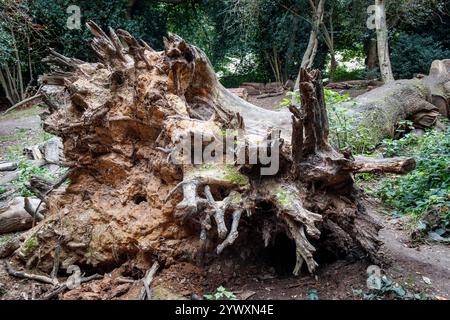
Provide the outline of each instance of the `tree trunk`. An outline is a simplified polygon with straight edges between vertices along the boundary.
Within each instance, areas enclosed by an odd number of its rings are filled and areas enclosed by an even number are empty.
[[[407,80],[397,80],[384,85],[359,96],[352,100],[341,104],[346,114],[346,118],[351,120],[351,130],[358,130],[365,133],[364,135],[368,142],[375,146],[385,138],[389,137],[394,138],[399,121],[408,120],[412,121],[416,128],[428,128],[434,125],[440,113],[444,116],[448,117],[448,111],[450,99],[450,60],[433,61],[429,76]]]
[[[377,67],[378,63],[377,52],[377,41],[374,39],[370,38],[368,41],[366,48],[366,62],[365,60],[366,65],[366,69],[369,71],[373,70]]]
[[[325,42],[328,47],[330,54],[330,62],[329,77],[331,82],[335,80],[335,75],[338,65],[336,58],[336,54],[334,44],[334,29],[332,17],[332,13],[331,11],[329,20],[330,26],[330,33],[325,25],[326,24],[322,23],[322,28],[325,40]]]
[[[307,69],[312,68],[317,51],[318,43],[318,36],[321,24],[322,24],[324,12],[325,0],[310,0],[311,7],[312,11],[312,22],[311,20],[312,27],[309,39],[307,48],[303,56],[300,69],[304,68]],[[296,80],[295,87],[296,91],[299,87],[300,79],[300,70]]]
[[[164,266],[187,258],[205,262],[225,253],[232,259],[255,257],[274,242],[278,233],[286,234],[295,245],[296,263],[293,273],[300,274],[302,266],[310,272],[316,271],[315,251],[320,250],[341,258],[351,254],[376,258],[378,225],[366,214],[353,180],[353,172],[380,171],[403,173],[413,169],[413,160],[393,159],[388,162],[372,159],[354,159],[349,152],[343,154],[332,148],[328,142],[329,129],[320,72],[302,69],[300,88],[303,107],[276,112],[257,107],[237,97],[221,86],[205,54],[179,37],[171,34],[165,40],[165,51],[156,52],[143,42],[137,42],[127,31],[110,29],[108,36],[91,21],[88,25],[95,37],[91,44],[102,63],[86,63],[56,55],[47,60],[64,68],[67,75],[64,82],[68,95],[67,103],[45,118],[44,129],[63,138],[66,161],[73,164],[68,187],[52,194],[48,199],[49,214],[39,226],[31,231],[19,251],[19,256],[29,267],[38,266],[46,271],[52,268],[55,247],[60,244],[60,260],[96,268],[118,266],[128,260],[148,261],[144,257],[156,256]]]
[[[393,81],[394,79],[391,66],[389,50],[388,38],[388,32],[386,20],[385,4],[385,0],[375,0],[376,11],[376,22],[377,44],[378,56],[380,69],[382,80],[386,83]]]
[[[33,219],[31,215],[25,210],[24,198],[19,197],[14,199],[2,208],[0,208],[0,235],[3,234],[26,230],[32,226]]]

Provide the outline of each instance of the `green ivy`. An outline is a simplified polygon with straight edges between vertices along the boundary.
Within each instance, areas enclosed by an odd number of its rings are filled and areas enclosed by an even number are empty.
[[[417,229],[416,235],[421,236],[427,235],[435,240],[450,241],[450,166],[450,126],[444,130],[440,131],[436,129],[428,132],[422,138],[409,134],[399,140],[385,140],[384,147],[384,156],[400,156],[404,155],[413,156],[416,160],[417,166],[415,170],[404,176],[385,180],[378,189],[377,193],[384,202],[395,210],[394,215],[410,215]]]
[[[204,295],[204,298],[207,300],[238,300],[238,299],[235,294],[231,292],[226,290],[223,286],[221,286],[217,288],[215,293],[210,295]]]

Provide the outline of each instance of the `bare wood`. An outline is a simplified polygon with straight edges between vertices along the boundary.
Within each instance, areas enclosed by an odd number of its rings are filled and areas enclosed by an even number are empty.
[[[56,288],[49,292],[44,295],[45,296],[40,297],[41,300],[49,300],[54,298],[63,293],[67,290],[69,289],[66,284],[67,283],[62,283],[64,284],[57,285]],[[99,274],[95,274],[87,277],[82,277],[80,280],[80,284],[89,282],[95,280],[103,279],[103,276]]]
[[[284,91],[280,92],[277,92],[264,94],[256,96],[256,99],[263,99],[268,97],[272,97],[279,96],[284,94]]]
[[[232,221],[232,225],[229,233],[225,240],[218,246],[217,247],[216,252],[217,250],[217,254],[221,254],[221,253],[227,246],[232,245],[237,238],[239,233],[238,234],[238,229],[239,223],[243,209],[238,209],[233,212]]]
[[[25,104],[42,98],[42,94],[37,94],[33,96],[25,99],[15,104],[3,112],[3,115],[5,115],[11,111]]]
[[[159,264],[156,260],[152,266],[147,272],[144,278],[142,279],[144,288],[141,289],[139,296],[139,300],[151,300],[151,295],[147,292],[150,292],[150,286],[153,280],[155,275],[159,268]]]
[[[15,162],[3,162],[5,163],[0,163],[0,171],[13,171],[17,169],[17,163]]]
[[[33,274],[27,273],[23,271],[19,271],[14,269],[9,262],[9,261],[5,260],[4,264],[6,272],[10,275],[16,277],[24,279],[27,279],[36,281],[49,284],[55,285],[59,284],[57,279],[53,279],[47,276]]]
[[[34,218],[37,222],[41,221],[45,218],[44,217],[41,213],[37,212],[35,206],[34,208],[29,198],[25,196],[24,201],[24,208],[28,214]]]
[[[8,202],[5,207],[1,209],[0,214],[0,234],[10,233],[12,232],[21,231],[29,229],[32,225],[32,217],[25,211],[24,206],[24,198],[18,197]]]
[[[20,236],[13,236],[15,237],[11,239],[5,243],[1,246],[0,247],[0,259],[6,258],[10,256],[19,248],[21,243]]]
[[[386,158],[371,158],[355,156],[355,161],[352,170],[355,173],[386,173],[405,174],[415,169],[416,165],[415,159],[406,157]]]
[[[263,242],[267,246],[276,234],[283,232],[295,241],[297,261],[295,273],[299,273],[304,262],[313,273],[317,265],[314,259],[315,244],[324,245],[331,252],[343,249],[349,252],[362,252],[371,257],[376,255],[378,224],[368,218],[359,202],[352,173],[360,170],[349,153],[334,149],[328,143],[328,124],[320,72],[301,69],[302,111],[293,109],[276,112],[262,109],[238,98],[221,85],[205,53],[171,33],[164,42],[164,51],[158,52],[149,49],[125,31],[117,30],[117,36],[129,46],[120,47],[114,34],[108,35],[92,24],[94,39],[92,45],[102,63],[86,63],[75,66],[70,74],[63,77],[66,89],[73,90],[75,85],[83,82],[82,109],[79,97],[72,96],[45,119],[45,128],[64,139],[64,152],[71,162],[81,164],[73,168],[75,178],[68,193],[56,193],[48,198],[59,205],[49,205],[49,217],[64,211],[65,226],[76,218],[76,230],[63,228],[72,235],[74,250],[63,250],[61,259],[89,262],[93,266],[118,263],[115,254],[135,256],[135,248],[129,242],[144,243],[141,233],[128,231],[131,222],[139,230],[152,230],[151,239],[166,239],[159,241],[145,241],[144,254],[156,254],[161,261],[172,261],[181,256],[193,256],[196,250],[212,250],[231,245],[240,250],[241,241],[234,241],[238,234],[249,250]],[[220,140],[225,129],[242,132],[242,140],[232,142],[232,151],[245,151],[247,156],[256,149],[252,144],[257,144],[266,152],[275,140],[284,142],[278,151],[280,155],[280,170],[272,176],[257,175],[263,162],[225,165],[216,162],[211,165],[166,163],[166,154],[185,136],[190,138],[198,134]],[[93,236],[90,220],[80,219],[80,212],[94,211],[100,215],[106,210],[115,212],[123,223],[116,225],[120,229],[107,244]],[[33,234],[39,239],[39,249],[20,259],[29,264],[40,255],[48,267],[52,253],[59,239],[53,232],[59,228],[58,219],[45,219],[41,232]],[[128,220],[144,207],[135,198],[145,193],[150,219]],[[150,296],[150,269],[141,291],[143,296]],[[332,220],[337,227],[328,229],[325,236],[321,234],[322,227]],[[183,192],[169,203],[163,202],[179,191]],[[269,212],[261,213],[263,203],[271,207]],[[122,215],[125,206],[133,215]],[[247,237],[260,232],[261,237]],[[92,239],[87,246],[82,239]],[[125,66],[121,52],[128,61]],[[196,240],[200,228],[200,241]]]

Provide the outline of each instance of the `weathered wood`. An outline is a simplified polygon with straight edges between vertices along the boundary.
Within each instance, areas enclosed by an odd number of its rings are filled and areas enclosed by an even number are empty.
[[[415,169],[416,163],[414,159],[405,157],[387,158],[375,158],[359,157],[355,157],[355,161],[353,165],[352,171],[355,173],[384,173],[405,174]]]
[[[5,260],[4,263],[5,269],[8,274],[14,277],[32,280],[48,284],[56,285],[58,284],[58,280],[57,279],[53,279],[47,276],[28,273],[26,272],[17,270],[12,267],[9,261]]]
[[[17,235],[12,238],[4,243],[0,246],[0,259],[6,258],[11,256],[20,246],[21,245],[21,241],[20,236],[17,236]]]
[[[17,163],[15,162],[2,162],[4,163],[0,163],[0,171],[13,171],[17,169]]]
[[[9,202],[0,212],[0,234],[10,233],[12,232],[21,231],[29,229],[32,225],[32,218],[27,212],[24,208],[24,197],[18,197]]]
[[[154,262],[152,266],[147,272],[145,276],[142,280],[144,288],[142,289],[141,290],[139,296],[139,300],[151,300],[151,297],[150,286],[160,266],[158,262]]]

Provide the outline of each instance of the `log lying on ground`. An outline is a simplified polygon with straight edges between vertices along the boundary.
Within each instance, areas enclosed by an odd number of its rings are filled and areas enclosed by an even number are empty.
[[[17,197],[5,204],[0,210],[0,234],[8,233],[26,230],[31,228],[33,221],[33,217],[37,207],[39,200],[29,198]],[[43,218],[41,211],[37,212],[36,221],[41,221]]]
[[[416,164],[413,158],[401,157],[383,159],[371,158],[359,157],[355,157],[355,161],[353,165],[353,173],[375,173],[379,172],[399,174],[403,174],[407,173],[411,171],[415,168]]]
[[[410,120],[416,128],[428,128],[434,125],[440,113],[445,117],[449,116],[448,110],[450,101],[450,60],[433,61],[429,76],[407,80],[397,80],[377,88],[357,97],[349,102],[342,103],[342,106],[353,130],[359,130],[365,134],[370,142],[375,145],[382,141],[385,138],[389,137],[393,138],[400,122],[406,120]]]
[[[32,224],[32,217],[28,214],[24,208],[24,198],[17,198],[11,201],[1,209],[0,216],[0,234],[10,233],[13,232],[26,230],[30,228]]]
[[[13,171],[17,169],[17,163],[15,162],[3,162],[1,163],[0,164],[0,171]]]
[[[44,129],[63,139],[65,157],[73,166],[68,176],[71,182],[64,192],[50,194],[47,198],[49,214],[37,229],[32,229],[17,254],[30,267],[36,266],[47,271],[51,270],[57,245],[61,261],[84,265],[112,268],[130,259],[149,263],[149,256],[156,256],[162,265],[194,258],[203,263],[220,254],[236,259],[255,257],[267,246],[272,246],[281,232],[291,238],[296,248],[295,274],[299,274],[303,268],[313,273],[317,266],[315,251],[326,251],[337,257],[349,255],[376,257],[379,242],[377,238],[378,225],[365,213],[351,174],[364,169],[348,153],[344,154],[332,148],[328,142],[328,121],[320,72],[302,70],[301,91],[303,105],[301,110],[293,106],[278,113],[257,107],[233,95],[219,83],[208,59],[202,51],[172,33],[164,42],[165,51],[155,51],[123,30],[105,32],[91,22],[87,24],[94,36],[91,45],[101,63],[87,63],[53,54],[54,73],[44,77],[52,83],[62,79],[68,94],[67,103],[60,106],[44,119]],[[182,141],[192,142],[197,153],[190,154],[191,144],[181,153],[177,152]],[[384,162],[379,166],[371,164],[373,170],[384,171],[387,166]],[[241,164],[236,160],[242,154],[247,160]],[[248,161],[250,156],[257,154],[256,161]],[[413,168],[399,164],[406,171]]]

